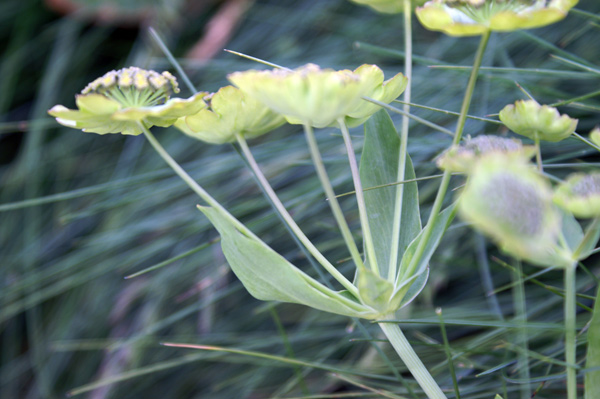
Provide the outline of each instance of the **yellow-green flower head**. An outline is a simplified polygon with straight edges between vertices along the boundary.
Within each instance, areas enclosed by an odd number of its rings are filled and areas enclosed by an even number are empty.
[[[432,0],[416,10],[416,14],[421,23],[428,29],[442,32],[454,36],[461,36],[480,35],[490,30],[495,31],[509,31],[541,27],[558,21],[564,18],[570,9],[576,5],[579,0]]]
[[[199,93],[188,99],[170,98],[171,94],[179,92],[176,79],[168,72],[159,73],[134,67],[130,67],[115,71],[111,71],[87,85],[76,99],[77,110],[72,110],[60,105],[56,105],[48,111],[62,125],[88,132],[101,134],[112,133],[120,133],[128,135],[138,135],[143,132],[137,123],[141,123],[148,128],[154,125],[165,127],[172,125],[178,118],[198,112],[206,106],[203,98],[207,93]]]
[[[534,264],[548,266],[564,266],[564,261],[559,253],[557,242],[560,229],[560,216],[552,201],[552,190],[548,183],[524,160],[518,161],[501,153],[495,152],[482,157],[475,165],[459,198],[459,211],[463,218],[474,225],[474,227],[488,235],[497,243],[502,250],[518,258],[526,260]]]
[[[519,100],[514,105],[510,104],[505,107],[499,114],[500,120],[510,129],[516,133],[535,140],[537,139],[552,142],[557,142],[569,137],[575,130],[579,120],[570,118],[568,115],[561,115],[556,108],[545,105],[541,105],[533,100]]]
[[[279,69],[258,71],[254,70],[232,73],[227,77],[230,81],[248,95],[260,101],[275,111],[283,115],[290,124],[307,124],[319,128],[334,125],[339,118],[346,118],[352,127],[362,123],[379,108],[362,99],[363,95],[382,101],[389,102],[398,96],[406,86],[406,78],[400,74],[386,82],[383,81],[383,72],[375,65],[363,65],[354,71],[323,69],[314,64],[308,64],[295,70]]]
[[[185,133],[195,138],[214,144],[219,144],[235,141],[237,133],[247,138],[253,138],[268,132],[284,124],[285,120],[281,115],[277,114],[260,102],[246,95],[238,89],[232,86],[227,86],[204,98],[208,103],[208,108],[200,110],[198,113],[177,119],[175,126]]]
[[[575,216],[581,218],[591,218],[600,217],[600,172],[589,174],[578,173],[572,175],[556,189],[554,196],[554,200],[556,204],[570,212]]]
[[[438,157],[436,161],[438,168],[452,172],[468,173],[473,169],[475,162],[483,156],[495,152],[502,153],[509,157],[527,160],[531,158],[535,153],[535,146],[524,146],[520,140],[514,139],[504,138],[492,135],[480,135],[474,138],[467,137],[463,144],[452,146]]]
[[[382,70],[375,65],[365,64],[352,71],[359,76],[360,83],[363,88],[363,96],[385,103],[389,103],[401,95],[407,86],[408,80],[401,72],[397,74],[389,80],[384,81],[384,74]],[[345,122],[349,127],[354,127],[362,124],[375,113],[380,109],[380,106],[364,100],[355,103],[353,108],[346,113]]]
[[[351,0],[352,2],[363,5],[369,6],[379,12],[384,13],[401,13],[404,9],[404,0]],[[423,5],[427,0],[411,0],[412,8]]]
[[[273,110],[285,116],[290,123],[303,124],[308,124],[318,128],[329,126],[339,118],[344,117],[354,106],[366,90],[360,85],[360,77],[348,70],[337,71],[330,69],[322,69],[314,64],[308,64],[294,70],[281,69],[267,70],[253,70],[232,73],[227,77],[231,82],[249,96],[258,100]]]

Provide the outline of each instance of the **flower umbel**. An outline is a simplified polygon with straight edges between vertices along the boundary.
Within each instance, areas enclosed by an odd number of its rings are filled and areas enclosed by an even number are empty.
[[[235,141],[237,133],[249,139],[266,133],[282,125],[286,120],[280,115],[275,113],[258,101],[249,97],[233,86],[227,86],[204,98],[208,103],[208,109],[201,109],[198,113],[181,118],[176,121],[175,126],[186,134],[209,143],[218,144]]]
[[[560,230],[560,216],[552,201],[552,192],[550,186],[535,170],[532,166],[523,160],[518,161],[500,153],[491,153],[481,158],[476,164],[459,198],[459,211],[463,218],[494,239],[505,252],[534,264],[545,266],[566,266],[558,246],[558,237]]]
[[[490,135],[480,135],[474,138],[466,138],[464,144],[452,146],[438,157],[436,161],[437,166],[441,169],[453,172],[467,173],[472,170],[476,161],[487,154],[494,153],[502,153],[509,157],[527,160],[535,154],[535,147],[531,146],[524,146],[520,140],[506,138]]]
[[[556,189],[554,196],[554,202],[562,208],[567,210],[577,217],[582,218],[587,218],[600,217],[600,172],[588,174],[578,173],[572,175]]]
[[[489,30],[496,31],[511,31],[519,29],[527,29],[541,27],[558,21],[564,18],[570,9],[577,4],[578,0],[432,0],[416,10],[417,16],[422,24],[428,29],[443,32],[450,35],[457,36],[479,35]]]
[[[171,94],[179,92],[176,79],[168,72],[159,73],[135,67],[130,67],[115,71],[111,71],[87,85],[83,90],[81,94],[76,96],[77,110],[72,110],[60,105],[56,105],[48,111],[62,125],[88,132],[101,134],[112,133],[120,133],[128,135],[138,135],[142,133],[139,122],[148,128],[155,125],[165,127],[172,125],[178,118],[191,114],[196,113],[206,106],[203,98],[207,93],[199,93],[188,99],[170,98]]]
[[[362,99],[363,95],[384,102],[389,102],[401,94],[408,82],[402,74],[398,74],[391,79],[384,82],[383,72],[375,65],[363,65],[354,71],[323,69],[314,64],[308,64],[294,70],[277,69],[271,70],[236,72],[228,76],[229,80],[247,95],[257,99],[275,111],[285,116],[288,122],[294,124],[306,124],[319,128],[334,125],[339,118],[346,118],[346,122],[351,126],[358,126],[380,108]]]
[[[579,121],[571,118],[567,115],[561,115],[556,108],[545,105],[541,105],[533,100],[520,100],[513,105],[509,103],[499,114],[500,120],[510,129],[516,133],[534,140],[543,140],[551,142],[558,142],[570,136],[575,130]]]

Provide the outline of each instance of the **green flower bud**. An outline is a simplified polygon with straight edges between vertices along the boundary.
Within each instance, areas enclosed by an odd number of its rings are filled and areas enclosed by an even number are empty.
[[[554,194],[554,202],[562,208],[570,212],[575,216],[581,218],[591,218],[600,217],[600,172],[589,174],[578,173],[570,175],[566,181],[559,185]]]
[[[570,9],[576,5],[579,0],[432,0],[416,10],[416,14],[421,23],[429,30],[440,31],[453,36],[461,36],[480,35],[487,31],[511,31],[519,29],[527,29],[541,27],[558,21],[564,18]]]
[[[177,119],[175,126],[185,133],[195,138],[214,144],[219,144],[235,141],[237,133],[249,139],[266,133],[282,125],[286,120],[280,115],[275,113],[258,101],[247,96],[238,89],[232,86],[227,86],[222,88],[217,92],[204,98],[208,103],[208,108],[200,110],[198,113]]]
[[[516,133],[525,136],[534,140],[543,140],[553,142],[557,142],[569,137],[575,130],[577,126],[578,120],[570,118],[568,115],[561,115],[556,108],[550,107],[546,105],[541,105],[533,100],[521,100],[512,105],[508,105],[500,112],[499,117],[502,122],[510,129]]]
[[[463,144],[452,146],[438,157],[436,161],[437,165],[440,169],[452,172],[467,173],[473,169],[474,164],[478,159],[487,154],[495,152],[506,154],[507,157],[513,157],[518,159],[529,160],[535,153],[535,147],[531,146],[524,146],[520,140],[506,138],[490,135],[480,135],[474,138],[467,138]]]
[[[370,96],[381,101],[389,102],[398,96],[406,87],[406,79],[401,73],[384,83],[383,74],[378,67],[371,65],[364,65],[353,72],[349,70],[336,71],[329,69],[320,69],[317,65],[308,64],[295,70],[276,69],[272,70],[236,72],[228,76],[230,81],[248,95],[260,101],[273,110],[283,115],[290,124],[307,124],[319,128],[337,124],[338,118],[346,118],[350,125],[355,126],[361,123],[379,109],[361,98],[364,96]]]
[[[138,135],[142,133],[138,123],[142,123],[148,128],[155,125],[165,127],[172,125],[178,118],[198,112],[206,106],[203,98],[207,93],[199,93],[188,99],[170,98],[170,94],[179,92],[176,79],[168,72],[159,73],[134,67],[130,67],[115,71],[111,71],[87,85],[76,99],[77,110],[72,110],[60,105],[56,105],[48,111],[62,125],[88,132],[101,134],[112,133],[120,133],[128,135]]]
[[[518,258],[526,260],[533,264],[544,266],[562,266],[569,264],[568,257],[561,253],[557,244],[560,228],[560,215],[552,200],[552,192],[549,185],[535,170],[533,166],[522,160],[518,161],[501,153],[489,153],[477,162],[459,198],[459,212],[465,220],[473,224],[475,228],[490,236],[499,245],[502,250]]]
[[[404,0],[351,0],[352,2],[363,5],[369,6],[379,12],[384,13],[401,13],[404,9]],[[422,5],[428,0],[411,0],[411,4],[413,9],[418,6]]]

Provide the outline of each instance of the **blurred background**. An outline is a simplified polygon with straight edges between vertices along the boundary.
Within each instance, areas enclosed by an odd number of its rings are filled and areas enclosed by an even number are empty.
[[[66,395],[88,398],[274,398],[423,397],[395,353],[381,340],[378,326],[293,305],[258,302],[247,293],[228,268],[217,243],[218,234],[194,206],[201,201],[167,167],[141,136],[95,135],[61,127],[45,112],[56,103],[74,108],[74,97],[87,83],[109,70],[130,66],[175,71],[148,30],[154,28],[198,90],[213,91],[226,84],[226,73],[263,66],[222,50],[227,48],[292,68],[310,62],[326,67],[353,69],[364,63],[377,63],[389,77],[403,70],[402,15],[382,15],[344,0],[146,0],[2,0],[0,7],[0,398],[62,398]],[[411,343],[451,398],[454,394],[436,307],[441,307],[463,398],[491,398],[497,393],[515,395],[519,387],[513,318],[515,307],[526,306],[529,320],[530,355],[537,398],[564,397],[564,369],[558,361],[562,359],[562,273],[527,266],[526,301],[514,297],[511,288],[513,260],[498,253],[494,247],[456,219],[431,263],[430,283],[413,304],[398,315]],[[569,102],[560,110],[580,119],[578,132],[585,135],[600,121],[600,15],[600,4],[594,0],[582,0],[564,21],[538,30],[492,35],[481,75],[470,114],[481,116],[495,114],[507,104],[525,98],[516,81],[541,103]],[[171,154],[207,190],[270,245],[308,273],[314,271],[269,206],[233,146],[209,146],[171,129],[154,128],[154,133]],[[251,143],[251,149],[275,189],[310,239],[347,274],[353,269],[315,175],[300,128],[287,125]],[[424,30],[415,19],[415,59],[413,102],[457,113],[467,80],[470,67],[478,38],[454,38]],[[450,143],[450,137],[414,121],[408,146],[419,177],[438,173],[432,160]],[[557,145],[544,145],[545,160],[556,164],[547,171],[562,178],[577,164],[599,162],[595,151],[571,138]],[[322,129],[317,136],[338,194],[353,190],[341,138],[335,130]],[[598,258],[590,258],[578,276],[580,328],[588,322],[598,274]],[[213,345],[281,356],[277,360],[230,353],[163,347],[161,341]],[[451,113],[413,107],[412,113],[452,130],[457,118]],[[470,119],[464,134],[507,133],[500,125]],[[437,188],[436,179],[419,183],[424,218]],[[353,196],[341,199],[355,232],[359,219]],[[352,129],[358,154],[362,145],[362,128]],[[584,359],[585,327],[579,337],[579,359]],[[193,93],[178,74],[184,98]],[[311,362],[303,367],[285,362],[295,359]],[[133,278],[124,278],[149,268],[153,269]]]

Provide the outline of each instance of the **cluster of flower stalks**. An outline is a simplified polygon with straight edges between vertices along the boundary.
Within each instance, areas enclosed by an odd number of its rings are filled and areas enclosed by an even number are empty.
[[[232,84],[212,93],[200,92],[187,99],[173,97],[179,90],[176,80],[169,72],[160,73],[132,67],[110,72],[90,83],[76,98],[77,111],[58,105],[48,111],[60,124],[92,133],[144,134],[156,150],[175,171],[206,203],[200,209],[221,234],[221,247],[233,271],[254,298],[301,304],[336,314],[376,320],[427,396],[432,399],[447,397],[410,346],[394,319],[395,312],[410,303],[425,286],[429,273],[429,260],[457,211],[471,225],[491,238],[505,253],[535,265],[564,269],[566,290],[565,311],[566,335],[565,347],[569,399],[577,398],[574,313],[574,274],[577,263],[591,254],[600,234],[600,173],[576,174],[554,186],[544,173],[540,141],[558,142],[575,134],[577,121],[551,107],[529,100],[507,105],[498,116],[509,130],[534,142],[527,146],[518,139],[483,135],[461,138],[481,62],[491,30],[505,31],[546,25],[562,19],[577,0],[433,0],[428,2],[404,0],[352,0],[383,12],[405,12],[406,74],[399,73],[387,81],[377,65],[363,65],[352,71],[323,69],[311,63],[293,70],[282,67],[231,73],[228,78]],[[404,92],[404,102],[410,104],[411,50],[411,16],[414,11],[425,27],[452,35],[481,35],[481,40],[464,97],[452,145],[437,158],[437,164],[444,172],[428,222],[422,227],[414,169],[407,151],[408,119],[404,118],[399,135],[384,108]],[[308,253],[337,281],[337,290],[317,281],[283,258],[226,210],[173,160],[149,130],[154,126],[174,126],[188,136],[213,144],[237,143],[271,203]],[[269,132],[285,123],[302,125],[313,164],[355,268],[353,280],[339,272],[301,230],[266,180],[246,141]],[[358,206],[363,248],[355,242],[324,166],[313,128],[339,127],[346,148]],[[371,116],[375,120],[365,132],[364,148],[359,169],[348,128],[364,124]],[[462,174],[467,178],[454,203],[442,210],[451,175]],[[375,189],[365,193],[363,187],[393,182],[381,180],[381,176],[391,174],[397,177],[391,196]],[[600,150],[600,130],[583,140]],[[593,219],[582,227],[576,218]],[[387,214],[390,218],[373,218],[373,214]]]

